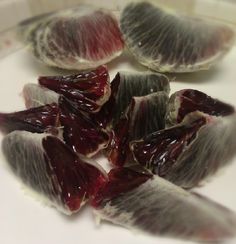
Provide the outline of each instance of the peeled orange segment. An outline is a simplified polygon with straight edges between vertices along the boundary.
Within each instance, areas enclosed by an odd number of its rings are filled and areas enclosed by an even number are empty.
[[[52,13],[31,21],[27,24],[21,24],[21,29],[24,34],[24,39],[30,44],[34,54],[39,60],[48,65],[71,70],[83,70],[97,67],[100,65],[107,63],[122,53],[124,46],[117,20],[113,14],[103,9],[93,8],[90,6],[81,5],[76,7]]]
[[[178,91],[171,95],[168,105],[168,108],[166,121],[168,126],[174,125],[181,122],[187,114],[192,112],[199,111],[214,116],[226,116],[234,113],[236,109],[232,106],[217,99],[213,98],[202,92],[197,90],[188,89]]]
[[[99,125],[96,122],[92,121],[89,115],[85,114],[78,110],[74,107],[72,102],[63,97],[59,98],[60,115],[59,119],[63,130],[63,137],[66,144],[70,146],[76,153],[89,157],[91,157],[106,147],[107,147],[109,140],[109,134],[105,130],[101,129]]]
[[[132,99],[132,97],[136,97],[148,95],[157,92],[163,91],[169,93],[170,89],[169,82],[168,78],[164,75],[156,73],[133,73],[119,72],[112,81],[111,86],[111,100],[113,100],[113,107],[112,111],[113,119],[114,126],[118,121],[124,114]]]
[[[165,92],[158,92],[146,96],[140,97],[133,97],[130,104],[127,109],[125,114],[119,121],[117,125],[114,129],[114,134],[112,140],[110,144],[109,160],[114,164],[119,166],[123,166],[125,164],[129,157],[130,152],[129,147],[129,143],[133,140],[142,139],[146,135],[151,133],[165,128],[165,117],[167,104],[169,97]]]
[[[57,105],[58,104],[52,104],[50,105],[42,106],[22,111],[11,113],[0,113],[0,130],[4,133],[9,133],[15,130],[23,130],[33,132],[42,133],[51,128],[49,127],[57,127],[59,122],[58,119],[59,113],[59,109]]]
[[[55,92],[41,86],[37,84],[33,84],[29,83],[24,86],[23,91],[22,93],[25,101],[26,108],[32,108],[48,104],[55,103],[57,104],[59,99],[59,94],[58,94]]]
[[[39,134],[22,131],[16,131],[7,135],[3,140],[2,145],[2,149],[8,163],[15,174],[27,185],[40,194],[54,206],[66,214],[70,214],[79,210],[81,205],[85,202],[99,184],[106,180],[106,178],[98,168],[80,158],[67,146],[58,138],[47,134]]]
[[[119,168],[117,169],[112,169],[110,173],[108,182],[102,186],[94,196],[92,203],[96,210],[95,212],[99,218],[109,221],[115,224],[123,226],[127,228],[137,230],[155,235],[159,235],[167,237],[186,239],[198,241],[224,241],[236,235],[236,217],[235,213],[212,201],[202,196],[186,191],[179,187],[157,176],[151,176],[145,173],[136,172],[126,168]]]
[[[106,66],[101,66],[96,69],[88,71],[81,72],[73,75],[57,76],[49,76],[39,77],[38,81],[40,85],[49,89],[59,94],[63,95],[69,99],[72,100],[78,104],[77,106],[82,110],[88,112],[95,112],[99,111],[101,106],[109,99],[110,95],[110,89],[109,76],[108,71]]]
[[[197,186],[202,181],[208,177],[211,176],[221,168],[229,164],[236,153],[236,114],[224,117],[220,117],[210,116],[199,112],[195,112],[187,115],[181,123],[167,129],[155,132],[145,137],[142,140],[131,142],[131,151],[132,151],[136,161],[154,173],[184,188],[191,188]]]
[[[208,69],[222,59],[222,58],[230,49],[233,45],[234,41],[234,31],[229,27],[221,23],[216,22],[182,14],[164,10],[147,2],[129,3],[124,9],[121,15],[120,25],[126,45],[140,63],[154,70],[162,72],[190,72]]]

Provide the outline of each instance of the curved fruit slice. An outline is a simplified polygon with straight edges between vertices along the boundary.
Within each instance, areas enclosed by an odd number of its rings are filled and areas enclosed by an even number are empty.
[[[189,89],[184,89],[186,90],[181,90],[171,95],[168,106],[167,117],[166,121],[169,126],[171,126],[181,122],[187,114],[192,112],[199,111],[210,115],[217,116],[226,116],[235,113],[235,108],[230,105],[213,98],[197,90]]]
[[[140,2],[138,3],[130,3],[122,12],[120,23],[122,33],[127,46],[140,63],[154,70],[162,72],[189,72],[207,69],[222,59],[222,58],[233,45],[234,41],[234,31],[230,28],[220,23],[202,19],[195,17],[187,16],[164,10],[147,2]]]
[[[168,78],[164,75],[156,73],[134,73],[118,72],[111,84],[111,100],[113,100],[112,114],[114,126],[124,114],[133,97],[145,96],[153,93],[163,91],[168,94],[170,90],[169,82]]]
[[[104,130],[100,128],[100,126],[92,121],[90,117],[78,110],[74,107],[72,102],[63,97],[59,98],[60,116],[60,122],[63,128],[63,137],[66,144],[70,146],[74,151],[78,153],[86,156],[91,157],[101,150],[105,148],[108,144],[109,140],[109,135]]]
[[[109,175],[109,181],[100,188],[93,198],[92,204],[96,209],[96,214],[101,218],[122,226],[147,232],[155,235],[159,235],[175,237],[200,241],[223,241],[231,237],[236,235],[236,217],[235,213],[208,199],[199,195],[188,192],[173,184],[157,176],[151,176],[145,173],[138,173],[126,168],[112,169]]]
[[[49,89],[59,94],[63,95],[69,99],[75,101],[78,105],[78,107],[84,111],[89,112],[97,112],[104,103],[109,99],[110,95],[110,87],[109,76],[108,72],[107,67],[101,66],[96,69],[89,71],[81,72],[77,74],[72,75],[60,76],[51,76],[39,77],[38,81],[40,85]]]
[[[16,131],[9,134],[3,139],[2,148],[8,162],[11,168],[16,175],[20,177],[23,182],[34,190],[41,194],[62,212],[69,214],[79,210],[81,205],[85,202],[98,186],[101,183],[106,180],[105,176],[101,173],[99,169],[92,165],[87,163],[76,155],[75,153],[60,140],[56,137],[45,134],[38,134],[22,131]]]
[[[36,108],[32,108],[28,110],[18,112],[10,113],[0,113],[0,130],[4,133],[9,133],[15,130],[24,130],[32,132],[42,133],[46,131],[44,130],[50,129],[50,127],[57,127],[59,122],[58,123],[59,109],[57,105],[58,104],[50,104],[52,105],[41,106]]]
[[[130,141],[135,140],[141,139],[146,135],[159,130],[164,129],[165,125],[165,119],[167,103],[169,98],[165,92],[159,92],[149,95],[141,97],[133,97],[125,115],[120,119],[117,125],[114,129],[114,133],[112,141],[110,146],[110,150],[108,158],[114,164],[119,166],[123,166],[127,160],[130,154],[129,145]]]
[[[73,70],[83,70],[97,67],[100,65],[107,63],[122,53],[124,46],[117,20],[111,13],[102,9],[94,9],[89,6],[80,5],[80,6],[56,12],[44,18],[39,18],[27,25],[21,25],[26,39],[31,45],[35,56],[41,61],[51,66],[55,66],[61,68]]]
[[[199,112],[195,112],[187,115],[182,123],[165,130],[158,131],[145,137],[143,140],[131,142],[131,151],[132,151],[136,161],[143,165],[154,173],[184,188],[191,188],[198,185],[203,179],[212,175],[220,168],[229,164],[231,159],[235,156],[236,140],[236,115],[221,117],[208,116]]]
[[[59,98],[59,94],[58,94],[55,92],[43,87],[38,85],[39,84],[33,84],[29,83],[31,84],[26,84],[23,89],[23,95],[25,102],[26,108],[32,108],[48,104],[54,103],[58,103]]]

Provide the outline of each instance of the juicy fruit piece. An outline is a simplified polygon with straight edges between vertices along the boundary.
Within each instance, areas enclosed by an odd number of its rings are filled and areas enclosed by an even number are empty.
[[[133,97],[143,96],[157,92],[161,91],[169,93],[170,89],[169,82],[168,78],[164,75],[155,73],[148,72],[144,73],[136,73],[118,72],[114,78],[111,83],[111,94],[108,101],[104,104],[99,112],[91,115],[91,118],[103,128],[109,130],[115,127],[119,121],[121,117],[125,114],[126,110],[130,103]]]
[[[95,193],[91,201],[92,206],[99,209],[107,204],[111,199],[130,191],[138,187],[144,183],[149,179],[152,178],[152,175],[146,172],[142,172],[135,171],[131,169],[122,167],[123,168],[119,167],[120,168],[111,169],[109,173],[108,174],[108,179]]]
[[[79,210],[82,203],[87,200],[90,194],[93,194],[97,183],[105,181],[106,177],[101,173],[99,169],[92,165],[87,163],[78,156],[58,138],[47,134],[38,134],[22,131],[16,131],[9,134],[3,139],[2,148],[4,154],[13,172],[27,185],[45,197],[56,207],[63,212],[69,214]]]
[[[207,69],[222,59],[222,58],[233,45],[234,41],[234,31],[227,26],[220,23],[189,16],[173,13],[164,10],[147,2],[141,2],[137,3],[131,3],[126,6],[122,13],[120,23],[122,33],[126,44],[132,53],[140,63],[154,70],[162,72],[190,72]]]
[[[100,124],[97,122],[95,114],[84,113],[78,108],[82,107],[76,102],[71,101],[63,96],[57,96],[57,104],[53,104],[32,108],[27,110],[9,114],[0,114],[0,127],[4,132],[8,133],[14,130],[23,130],[40,133],[46,132],[57,135],[65,141],[67,145],[73,149],[77,153],[89,157],[93,156],[103,149],[107,147],[110,137],[106,130],[102,128]],[[46,92],[46,96],[41,99],[41,95],[43,95],[44,91],[36,87],[36,93],[29,97],[31,99],[35,96],[39,96],[40,99],[46,101],[50,100],[50,97],[47,97],[47,90]]]
[[[223,241],[231,237],[236,235],[236,216],[233,212],[210,200],[202,196],[188,192],[173,184],[157,176],[152,176],[145,173],[136,172],[126,168],[112,169],[109,175],[109,180],[100,189],[95,195],[91,204],[96,208],[96,214],[101,218],[131,229],[135,229],[147,232],[156,235],[156,234],[186,239],[190,239],[200,241]]]
[[[158,131],[145,137],[143,140],[131,142],[131,151],[132,151],[136,161],[146,167],[154,173],[184,188],[191,188],[196,186],[203,180],[208,177],[213,175],[219,169],[229,164],[231,159],[235,156],[236,140],[236,114],[224,117],[215,117],[206,115],[199,112],[195,112],[187,115],[182,123],[176,125],[165,130]]]
[[[169,97],[165,92],[158,92],[150,95],[145,96],[141,97],[133,97],[125,115],[120,119],[117,125],[114,129],[114,133],[112,141],[110,144],[110,148],[109,159],[112,163],[119,166],[123,166],[128,159],[130,154],[129,145],[130,141],[140,139],[146,135],[159,130],[164,129],[165,125],[165,117],[167,104]]]
[[[164,75],[156,73],[149,73],[151,72],[143,73],[134,73],[118,72],[111,84],[111,98],[110,96],[111,104],[113,101],[113,106],[109,106],[112,108],[112,112],[113,124],[115,125],[124,114],[133,97],[145,96],[153,93],[158,92],[164,91],[168,94],[170,90],[169,82],[168,78]]]
[[[198,111],[214,116],[226,116],[235,113],[235,108],[230,105],[213,98],[200,91],[191,89],[184,89],[186,90],[181,90],[171,95],[168,106],[167,118],[166,121],[169,126],[174,125],[181,122],[187,114],[193,112]]]
[[[169,172],[180,155],[191,142],[197,137],[197,133],[202,126],[206,125],[207,122],[205,117],[200,117],[194,118],[190,117],[185,123],[179,124],[177,126],[164,130],[157,131],[148,135],[139,141],[131,142],[131,148],[137,161],[142,164],[154,173],[164,178]]]
[[[58,103],[59,96],[60,95],[55,92],[43,87],[36,84],[34,84],[28,83],[30,84],[26,84],[23,89],[23,96],[25,101],[25,105],[27,109],[32,108],[48,104],[54,103]]]
[[[60,122],[63,128],[63,137],[66,144],[70,146],[74,151],[78,153],[86,156],[91,157],[101,150],[106,147],[109,141],[109,134],[106,133],[105,130],[101,129],[99,125],[94,122],[85,114],[78,110],[74,107],[72,102],[63,97],[59,98],[60,116]]]
[[[59,94],[61,94],[77,103],[78,108],[84,111],[89,112],[97,112],[104,103],[109,99],[110,93],[110,89],[109,76],[108,72],[107,67],[101,66],[94,70],[81,72],[77,74],[73,75],[59,76],[51,76],[39,77],[38,81],[40,85],[49,89]]]
[[[42,133],[51,128],[49,127],[57,127],[59,122],[58,120],[59,110],[57,104],[50,104],[52,105],[41,106],[36,108],[32,108],[28,110],[12,113],[0,113],[0,130],[4,133],[9,133],[15,130],[23,130],[33,132]]]
[[[100,9],[91,8],[91,6],[80,5],[80,6],[52,13],[53,14],[40,17],[35,20],[27,21],[30,23],[20,25],[25,40],[30,44],[34,54],[38,59],[48,65],[71,70],[83,70],[97,67],[110,61],[122,53],[124,46],[117,20],[110,12]]]

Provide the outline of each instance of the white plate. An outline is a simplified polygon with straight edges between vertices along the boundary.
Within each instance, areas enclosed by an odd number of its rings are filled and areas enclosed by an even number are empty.
[[[174,244],[183,243],[183,241],[154,237],[129,231],[121,227],[115,226],[104,222],[99,226],[96,225],[92,210],[88,207],[83,208],[78,214],[68,217],[61,214],[51,207],[45,206],[31,196],[27,195],[21,184],[10,172],[1,153],[0,155],[0,244],[76,244],[80,243],[87,244],[93,243],[112,244],[157,244],[172,243]],[[24,108],[23,100],[20,95],[23,85],[29,82],[36,82],[39,75],[57,74],[56,70],[52,70],[39,63],[25,50],[21,50],[0,60],[0,111],[5,112],[16,111]],[[192,74],[180,75],[176,77],[176,82],[171,83],[172,92],[185,88],[192,88],[200,90],[212,96],[220,99],[226,102],[236,105],[236,46],[215,69],[208,71]],[[195,190],[236,211],[236,196],[234,187],[236,184],[236,160],[234,160],[230,166],[222,171],[203,187]],[[108,65],[112,79],[118,70],[143,70],[146,69],[137,64],[135,60],[125,54]],[[236,244],[236,239],[231,242]]]

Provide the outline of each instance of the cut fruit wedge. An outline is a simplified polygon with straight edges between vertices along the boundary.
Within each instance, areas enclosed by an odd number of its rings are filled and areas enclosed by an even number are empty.
[[[236,235],[236,217],[235,213],[212,201],[202,196],[188,192],[173,184],[157,176],[152,176],[143,172],[136,172],[126,168],[112,169],[109,175],[109,181],[102,186],[95,195],[93,199],[92,204],[96,210],[95,212],[99,218],[109,221],[115,224],[123,226],[127,228],[137,230],[155,235],[159,235],[167,237],[186,239],[198,241],[224,241]]]
[[[233,114],[235,112],[235,108],[232,106],[217,99],[213,98],[202,92],[197,90],[189,89],[185,89],[176,92],[171,95],[168,105],[166,120],[167,126],[171,126],[181,122],[187,114],[193,112],[198,111],[214,116],[225,116]]]
[[[42,76],[38,78],[39,85],[35,84],[28,84],[24,86],[23,90],[23,94],[25,102],[27,108],[53,103],[53,102],[58,103],[59,96],[62,95],[71,100],[76,104],[77,108],[86,112],[90,112],[94,113],[99,111],[103,105],[108,101],[111,93],[110,84],[110,80],[107,68],[106,66],[101,66],[96,69],[88,71],[77,73],[73,75],[57,76]]]
[[[45,76],[39,77],[38,81],[40,85],[49,89],[59,94],[63,95],[67,98],[77,103],[78,108],[86,112],[98,112],[103,104],[107,102],[110,96],[110,80],[107,68],[106,66],[101,66],[96,69],[88,71],[81,72],[74,75],[58,76]]]
[[[223,56],[233,47],[235,34],[231,28],[221,23],[199,18],[194,16],[190,16],[165,10],[147,2],[129,3],[124,9],[121,15],[120,25],[126,45],[131,52],[138,61],[149,68],[161,72],[190,72],[208,69],[212,66],[221,61]]]
[[[236,114],[224,117],[217,117],[204,114],[200,112],[194,112],[187,115],[181,123],[167,129],[158,131],[147,136],[141,140],[132,142],[131,147],[135,160],[153,173],[165,178],[175,184],[185,188],[191,188],[197,186],[203,180],[212,175],[221,168],[229,164],[236,153]]]
[[[14,173],[28,186],[45,197],[49,202],[59,210],[67,214],[71,214],[79,210],[81,205],[88,200],[89,196],[93,194],[96,188],[106,180],[106,177],[100,169],[82,159],[76,154],[58,138],[47,134],[40,134],[23,131],[16,131],[7,135],[3,140],[2,145],[2,149],[8,163]]]
[[[139,97],[133,97],[130,104],[127,109],[125,114],[119,121],[117,125],[114,129],[113,136],[112,140],[110,144],[109,160],[115,165],[119,166],[123,166],[129,158],[130,154],[129,145],[130,141],[135,140],[142,139],[146,135],[151,133],[165,128],[165,119],[167,104],[169,97],[165,92],[157,92],[150,95]]]
[[[51,105],[47,105],[29,109],[27,110],[22,111],[13,113],[0,113],[0,130],[4,133],[9,133],[16,130],[25,130],[25,131],[41,133],[45,132],[46,130],[50,130],[50,127],[55,127],[55,128],[59,126],[59,108],[57,104],[49,104]]]
[[[35,57],[42,62],[48,65],[71,70],[84,70],[94,68],[107,63],[122,53],[124,46],[121,33],[118,24],[118,22],[113,14],[106,10],[84,5],[80,5],[72,8],[59,11],[54,13],[33,18],[20,24],[19,28],[23,35],[23,39],[28,43],[29,43]]]

